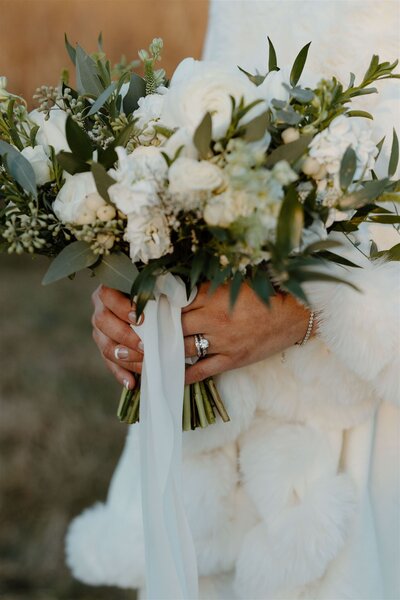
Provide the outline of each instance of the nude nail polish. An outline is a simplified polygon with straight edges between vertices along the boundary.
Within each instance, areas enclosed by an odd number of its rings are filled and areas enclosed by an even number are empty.
[[[129,390],[131,386],[129,381],[128,379],[124,379],[123,382],[124,387],[128,390]]]
[[[117,346],[114,351],[114,355],[117,360],[123,359],[121,360],[123,360],[128,358],[129,354],[129,352],[127,348]]]
[[[136,323],[137,318],[136,311],[133,310],[128,313],[128,317],[129,321],[133,324],[137,324]]]

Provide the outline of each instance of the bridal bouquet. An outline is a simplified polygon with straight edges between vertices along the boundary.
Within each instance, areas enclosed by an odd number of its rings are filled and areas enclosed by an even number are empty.
[[[303,73],[309,45],[302,48],[291,69],[278,67],[275,50],[269,40],[269,71],[252,74],[241,69],[187,58],[178,66],[170,81],[158,66],[163,42],[155,38],[147,51],[139,51],[140,62],[111,67],[99,39],[98,51],[92,55],[66,41],[67,50],[76,70],[76,85],[71,85],[66,71],[57,87],[41,86],[35,97],[39,107],[28,113],[26,101],[6,90],[6,78],[0,79],[0,249],[8,252],[44,254],[54,259],[42,283],[48,284],[88,267],[100,281],[130,295],[136,302],[138,317],[153,297],[160,277],[168,273],[184,282],[188,296],[198,283],[211,281],[210,292],[229,281],[232,306],[245,280],[267,304],[278,287],[307,303],[302,283],[312,280],[341,280],[322,268],[330,261],[352,267],[352,263],[333,251],[338,244],[327,237],[335,229],[349,237],[365,221],[399,224],[400,216],[383,207],[385,202],[399,200],[399,183],[393,179],[398,160],[398,140],[394,131],[387,177],[379,179],[373,169],[384,140],[377,145],[371,140],[370,114],[350,107],[353,98],[375,92],[373,82],[400,76],[393,73],[397,63],[380,62],[376,55],[360,83],[351,75],[347,86],[331,76],[309,85]],[[214,422],[216,413],[229,420],[212,379],[184,389],[183,429],[191,429]],[[120,419],[131,424],[139,419],[140,391],[124,390],[119,409]],[[400,259],[399,245],[384,253],[387,259]],[[371,257],[382,256],[372,244]],[[139,63],[141,75],[134,71]]]

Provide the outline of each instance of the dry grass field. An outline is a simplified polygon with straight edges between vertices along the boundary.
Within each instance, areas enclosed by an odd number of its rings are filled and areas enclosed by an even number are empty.
[[[123,444],[126,430],[115,417],[119,388],[104,367],[91,338],[90,313],[90,294],[96,283],[88,274],[44,288],[39,284],[47,266],[47,260],[0,256],[0,599],[5,600],[131,600],[136,594],[112,588],[91,588],[74,582],[64,564],[63,539],[69,520],[86,506],[105,498],[109,481]],[[62,68],[70,66],[63,41],[65,31],[73,43],[79,42],[89,51],[95,50],[98,32],[103,31],[105,50],[115,63],[123,53],[130,60],[157,35],[164,39],[165,47],[162,65],[170,75],[177,63],[187,55],[200,57],[207,17],[208,0],[37,0],[0,0],[0,74],[8,77],[10,90],[30,99],[36,87],[42,83],[56,84]]]
[[[0,391],[0,596],[3,600],[100,600],[105,599],[122,600],[133,598],[134,594],[116,590],[92,588],[75,584],[64,564],[63,538],[70,518],[86,506],[105,497],[109,480],[123,444],[126,430],[115,417],[119,388],[106,371],[91,339],[90,314],[90,294],[96,283],[85,273],[72,282],[67,280],[44,289],[39,283],[48,261],[2,256],[0,260],[0,325],[1,333],[0,362],[1,368]]]

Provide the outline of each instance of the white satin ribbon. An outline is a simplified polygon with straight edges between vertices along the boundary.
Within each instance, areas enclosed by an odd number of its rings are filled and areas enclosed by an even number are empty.
[[[198,577],[195,550],[183,505],[181,476],[182,454],[182,416],[184,385],[185,356],[181,317],[181,309],[193,300],[187,300],[184,282],[170,274],[158,276],[155,291],[155,298],[146,304],[144,324],[134,328],[144,345],[144,359],[142,373],[140,413],[140,451],[142,502],[146,567],[146,588],[148,600],[195,600],[198,596]]]

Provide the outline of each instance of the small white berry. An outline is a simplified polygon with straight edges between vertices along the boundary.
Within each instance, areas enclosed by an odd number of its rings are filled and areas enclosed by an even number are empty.
[[[282,132],[281,136],[284,143],[285,144],[287,144],[295,141],[299,139],[300,138],[300,134],[298,130],[293,127],[289,127]]]
[[[310,176],[314,176],[317,172],[318,173],[321,167],[320,163],[315,159],[315,158],[307,156],[302,165],[302,169],[303,173]]]

